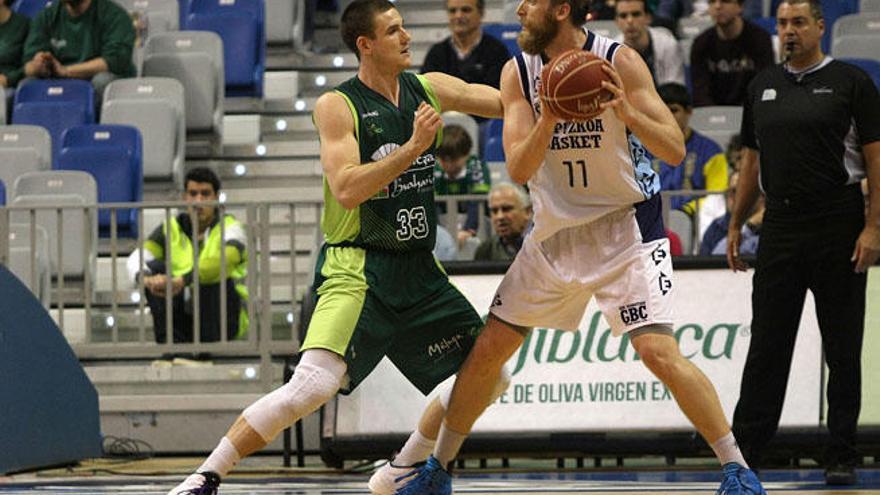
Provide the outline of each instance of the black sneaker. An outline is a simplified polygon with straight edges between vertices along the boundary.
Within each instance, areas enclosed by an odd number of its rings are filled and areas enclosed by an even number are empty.
[[[827,485],[855,485],[857,482],[857,476],[854,468],[855,467],[841,464],[836,464],[829,467],[825,471],[825,479]]]

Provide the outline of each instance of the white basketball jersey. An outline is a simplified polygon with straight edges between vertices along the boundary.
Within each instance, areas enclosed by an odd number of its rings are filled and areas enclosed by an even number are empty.
[[[534,227],[532,233],[537,241],[542,241],[561,229],[590,222],[613,211],[646,200],[660,191],[659,177],[652,168],[643,145],[610,110],[586,122],[558,122],[542,165],[528,183],[534,210]],[[515,57],[523,94],[530,103],[536,119],[540,116],[540,106],[537,86],[544,63],[542,56],[523,53]],[[621,44],[586,30],[587,40],[583,49],[611,62]]]

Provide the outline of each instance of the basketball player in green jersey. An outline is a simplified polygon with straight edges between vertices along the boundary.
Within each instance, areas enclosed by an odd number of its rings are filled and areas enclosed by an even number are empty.
[[[385,355],[425,394],[460,369],[482,325],[478,314],[448,278],[431,253],[435,241],[436,221],[433,191],[434,149],[440,139],[441,111],[453,110],[488,117],[502,117],[500,93],[489,86],[466,83],[446,74],[430,73],[419,76],[404,71],[411,65],[410,37],[394,4],[386,0],[356,0],[347,7],[341,19],[342,38],[360,60],[358,75],[317,100],[313,117],[321,139],[320,158],[324,173],[324,209],[321,223],[325,238],[317,263],[314,287],[318,300],[302,348],[302,357],[290,381],[247,407],[200,468],[169,493],[175,495],[216,494],[220,481],[240,459],[264,447],[286,428],[333,398],[338,391],[348,393],[362,381]],[[391,495],[396,490],[395,478],[410,465],[426,459],[431,452],[450,391],[446,391],[426,408],[418,427],[397,457],[370,480],[372,493]],[[500,379],[495,398],[505,389],[508,379]]]

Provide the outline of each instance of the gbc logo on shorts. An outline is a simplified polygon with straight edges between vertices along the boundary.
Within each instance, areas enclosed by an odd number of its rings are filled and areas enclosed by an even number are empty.
[[[645,302],[640,302],[619,307],[620,317],[624,324],[629,325],[648,320],[648,314]]]

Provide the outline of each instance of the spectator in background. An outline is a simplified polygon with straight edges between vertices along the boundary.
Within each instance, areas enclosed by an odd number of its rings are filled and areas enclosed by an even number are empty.
[[[864,70],[823,54],[820,43],[826,27],[820,0],[783,0],[776,14],[779,37],[788,54],[788,62],[763,70],[750,84],[744,106],[741,132],[743,147],[735,204],[728,229],[728,265],[735,271],[748,268],[740,256],[741,229],[755,200],[764,193],[766,208],[753,280],[751,338],[742,376],[740,396],[733,417],[733,427],[748,463],[761,468],[761,456],[777,430],[784,403],[791,362],[807,291],[812,292],[827,369],[827,440],[824,458],[826,484],[849,485],[857,483],[855,467],[862,459],[857,442],[862,386],[861,362],[865,320],[867,271],[880,257],[880,204],[873,197],[867,215],[859,182],[867,177],[871,196],[880,192],[880,93]]]
[[[458,259],[458,246],[456,241],[448,230],[442,225],[438,224],[437,228],[435,244],[433,250],[434,256],[440,261],[450,261]]]
[[[726,192],[726,200],[727,212],[713,220],[703,235],[700,245],[699,255],[725,255],[727,247],[727,236],[730,219],[734,206],[738,173],[734,173],[730,175],[729,186]],[[764,209],[763,198],[760,198],[750,214],[748,219],[741,230],[740,254],[747,255],[753,255],[757,253],[761,225],[763,221]]]
[[[11,10],[12,0],[0,0],[0,88],[14,88],[23,76],[24,72],[21,62],[24,43],[27,36],[30,22],[28,18]]]
[[[689,0],[659,0],[656,10],[655,17],[655,25],[660,24],[666,26],[677,26],[680,19],[690,17],[703,17],[708,15],[708,3],[704,0],[699,1]],[[744,0],[743,5],[743,18],[748,19],[762,17],[762,0]]]
[[[693,111],[690,96],[685,86],[677,83],[668,83],[658,87],[658,93],[673,115],[685,138],[686,154],[682,164],[669,164],[660,160],[655,161],[660,176],[661,190],[694,190],[724,191],[728,185],[728,164],[724,153],[716,142],[691,128],[689,122]],[[697,212],[697,200],[692,196],[673,196],[671,200],[671,207],[685,212],[693,217]],[[709,218],[714,218],[720,211],[712,214]],[[722,210],[720,204],[718,210]]]
[[[490,239],[483,241],[477,249],[474,259],[480,261],[506,261],[513,260],[521,247],[528,227],[531,221],[532,211],[529,195],[522,186],[505,182],[492,187],[489,196],[489,208],[493,230],[493,234]]]
[[[665,233],[669,241],[670,251],[671,256],[682,256],[684,252],[683,244],[679,235],[670,229],[666,228]]]
[[[509,57],[509,52],[501,41],[483,33],[481,26],[485,5],[485,0],[447,0],[446,5],[451,36],[432,46],[428,51],[421,69],[422,73],[433,72],[441,72],[455,76],[469,83],[479,83],[499,88],[501,69]]]
[[[723,105],[742,105],[745,98],[748,84],[759,71],[774,64],[774,54],[770,35],[762,28],[742,18],[743,0],[710,0],[709,12],[716,24],[702,33],[694,40],[691,51],[691,70],[694,106]]]
[[[153,318],[156,343],[166,343],[166,297],[169,270],[166,264],[166,240],[170,230],[172,311],[173,343],[194,342],[194,313],[192,292],[194,288],[194,237],[198,238],[199,256],[198,261],[200,338],[202,342],[220,341],[220,290],[226,290],[226,319],[228,339],[241,338],[247,331],[248,319],[246,308],[247,291],[244,285],[247,261],[245,232],[241,223],[231,215],[223,216],[225,244],[221,238],[220,219],[216,205],[202,206],[195,203],[218,201],[221,181],[211,169],[201,167],[190,170],[185,177],[184,201],[193,205],[166,224],[158,226],[150,235],[143,245],[144,263],[140,263],[140,250],[135,250],[126,261],[130,277],[135,284],[142,277],[147,299]],[[221,249],[225,251],[226,271],[225,283],[220,280]],[[198,222],[193,226],[193,217]]]
[[[685,85],[685,75],[683,57],[678,42],[670,31],[663,27],[650,27],[652,20],[652,15],[645,0],[618,0],[615,5],[615,21],[621,33],[616,39],[637,51],[647,64],[656,85],[673,82]]]
[[[490,174],[486,163],[472,153],[473,143],[467,131],[459,125],[451,124],[444,127],[442,141],[435,154],[437,161],[434,170],[434,186],[436,195],[463,195],[488,193],[491,185]],[[475,201],[459,202],[458,213],[466,213],[465,220],[455,235],[459,249],[470,238],[475,236],[479,226],[480,202]],[[438,203],[439,214],[447,214],[445,203]]]
[[[104,87],[116,78],[134,77],[136,73],[132,60],[135,37],[135,31],[129,14],[112,0],[60,0],[39,12],[32,21],[23,52],[24,70],[27,77],[38,78],[71,78],[91,80],[96,92],[96,102],[101,99]]]
[[[587,17],[587,21],[602,20],[613,20],[615,17],[615,8],[616,0],[591,0],[589,3],[589,9]]]
[[[694,4],[693,0],[659,0],[655,15],[655,20],[657,24],[670,27],[671,30],[676,31],[679,19],[692,16],[694,13]]]

